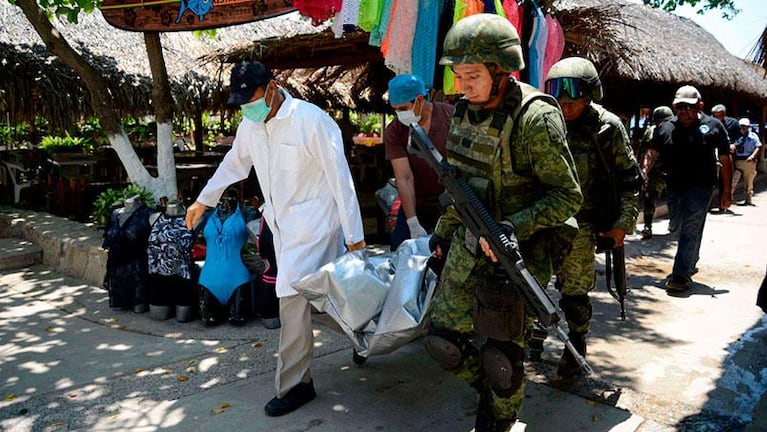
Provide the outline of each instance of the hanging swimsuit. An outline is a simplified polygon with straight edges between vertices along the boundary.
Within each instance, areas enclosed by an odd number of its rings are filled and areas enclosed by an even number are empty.
[[[161,213],[152,227],[148,242],[148,270],[150,274],[156,274],[166,276],[180,276],[186,279],[192,279],[191,266],[192,232],[185,226],[185,215],[171,216]]]
[[[215,214],[208,218],[202,233],[206,240],[206,260],[200,275],[199,284],[211,292],[221,304],[227,304],[233,292],[242,285],[250,282],[251,277],[241,258],[241,251],[248,238],[244,217],[238,204],[234,212],[222,223],[220,216],[220,207],[216,209]]]
[[[106,269],[105,285],[109,292],[109,302],[111,308],[130,308],[137,304],[146,304],[147,254],[147,240],[150,232],[149,215],[153,212],[147,207],[142,205],[128,216],[121,225],[118,210],[113,211],[104,233],[104,239],[102,247],[108,251]]]
[[[185,215],[171,216],[161,212],[153,225],[149,235],[147,252],[148,258],[149,286],[149,299],[150,305],[169,306],[173,304],[187,306],[194,303],[196,295],[196,283],[193,279],[193,266],[191,253],[193,241],[193,233],[187,229],[185,222]]]

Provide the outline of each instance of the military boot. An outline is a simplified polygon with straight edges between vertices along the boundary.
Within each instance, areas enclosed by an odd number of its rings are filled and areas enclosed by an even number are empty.
[[[580,376],[583,374],[582,369],[571,352],[566,347],[558,365],[557,375],[563,378],[570,378]],[[569,338],[578,353],[585,358],[586,352],[586,346],[585,333],[574,332],[570,331],[569,334]]]
[[[474,432],[506,432],[510,431],[512,426],[516,420],[516,415],[512,418],[499,419],[495,417],[492,407],[492,396],[489,390],[479,392],[479,402],[476,417]]]

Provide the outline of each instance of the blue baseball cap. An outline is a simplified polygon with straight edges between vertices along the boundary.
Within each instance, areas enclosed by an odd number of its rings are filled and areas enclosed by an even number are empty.
[[[273,79],[273,75],[270,69],[262,63],[258,61],[246,61],[236,65],[232,68],[230,82],[230,94],[226,105],[233,106],[238,106],[247,103],[252,97],[258,87],[266,85],[269,81]]]
[[[401,105],[415,100],[417,96],[422,95],[426,96],[428,93],[422,80],[418,76],[407,74],[395,76],[388,84],[389,96],[389,101],[391,105]]]

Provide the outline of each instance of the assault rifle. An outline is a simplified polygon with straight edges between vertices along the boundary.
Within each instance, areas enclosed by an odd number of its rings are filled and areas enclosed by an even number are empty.
[[[424,159],[437,174],[440,181],[452,198],[452,203],[464,224],[477,238],[482,237],[486,239],[498,260],[498,265],[508,276],[513,285],[519,289],[532,309],[539,323],[553,333],[564,343],[586,375],[593,373],[593,370],[572,344],[564,330],[558,325],[560,320],[555,304],[525,266],[518,247],[518,240],[508,226],[499,224],[484,206],[468,183],[460,177],[455,168],[440,154],[421,127],[416,123],[412,123],[408,151]]]
[[[621,319],[626,320],[625,300],[627,291],[627,281],[625,261],[625,249],[623,245],[615,246],[612,239],[596,236],[596,253],[605,252],[605,267],[606,287],[611,296],[619,302],[621,311]],[[603,182],[599,182],[605,188],[602,192],[607,195],[607,205],[600,206],[597,217],[597,229],[601,231],[608,231],[614,222],[619,217],[620,209],[619,194],[612,165],[608,163],[602,143],[603,138],[612,127],[608,125],[603,125],[597,135],[595,144],[604,172],[607,176]],[[643,175],[640,169],[639,176]],[[614,282],[614,289],[611,283]]]

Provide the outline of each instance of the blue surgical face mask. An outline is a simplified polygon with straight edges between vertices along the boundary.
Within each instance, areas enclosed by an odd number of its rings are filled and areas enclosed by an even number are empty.
[[[255,101],[251,102],[241,105],[242,116],[254,122],[263,122],[266,118],[271,110],[271,107],[266,104],[264,96]],[[274,98],[274,91],[272,95],[271,101],[273,104]]]

